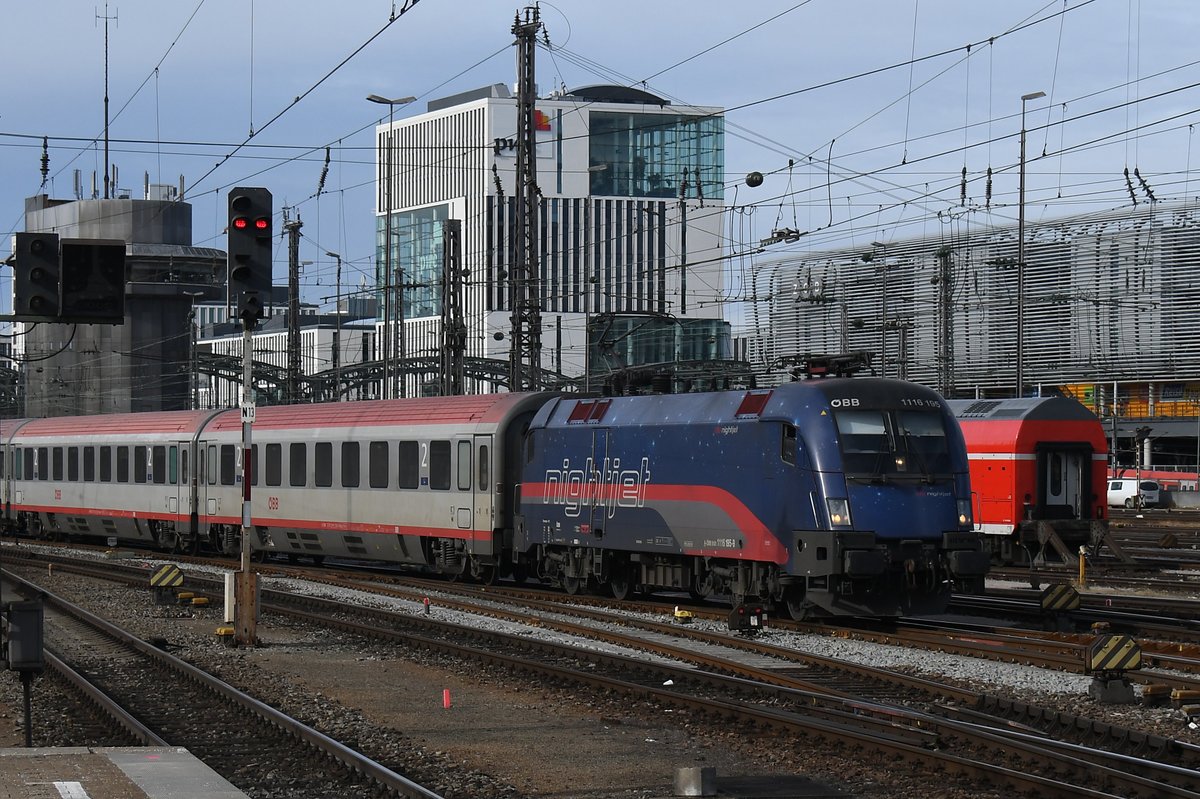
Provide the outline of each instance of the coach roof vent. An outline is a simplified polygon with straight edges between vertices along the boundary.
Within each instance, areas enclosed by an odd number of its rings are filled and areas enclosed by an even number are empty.
[[[735,418],[751,418],[758,417],[761,413],[773,391],[766,391],[764,392],[747,392],[739,406],[735,414]]]
[[[983,417],[988,415],[996,408],[1003,403],[1000,401],[980,401],[972,404],[961,410],[958,415],[960,418],[971,417]]]

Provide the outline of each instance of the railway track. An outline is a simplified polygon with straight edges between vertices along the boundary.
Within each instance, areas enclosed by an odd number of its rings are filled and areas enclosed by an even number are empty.
[[[589,623],[559,618],[584,609],[555,602],[531,608],[529,598],[513,600],[502,591],[454,586],[463,596],[456,600],[438,599],[438,611],[456,601],[464,611],[508,616],[517,623],[538,625],[657,654],[678,663],[652,662],[645,658],[579,651],[578,647],[533,641],[527,636],[483,631],[432,618],[345,604],[339,601],[272,591],[263,592],[268,611],[399,646],[435,649],[457,657],[495,664],[505,669],[661,703],[754,728],[769,727],[788,734],[844,743],[1044,796],[1097,796],[1114,789],[1125,795],[1196,796],[1196,749],[1180,742],[1146,736],[1011,703],[993,703],[951,687],[804,655],[757,640],[645,621],[628,622],[627,615],[588,609]],[[395,587],[358,579],[343,581],[343,587],[419,601],[427,586]],[[1039,719],[1058,735],[1072,730],[1112,748],[1113,752],[1069,740],[1054,740],[1031,724]],[[921,695],[929,707],[939,706],[939,714],[910,707]],[[621,628],[598,632],[597,623]],[[190,588],[204,590],[198,577]]]
[[[68,682],[94,712],[112,721],[134,741],[150,746],[183,746],[217,772],[245,791],[283,780],[296,792],[317,794],[333,786],[366,796],[384,790],[388,795],[418,799],[439,799],[439,795],[162,650],[9,571],[4,577],[8,597],[14,592],[42,598],[45,616],[44,643],[49,667]]]

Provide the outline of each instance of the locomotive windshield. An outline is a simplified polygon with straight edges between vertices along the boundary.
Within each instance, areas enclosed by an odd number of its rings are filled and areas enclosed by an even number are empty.
[[[935,411],[913,410],[835,410],[833,414],[839,433],[846,476],[875,479],[882,479],[902,477],[927,479],[952,474],[951,457],[941,414]]]

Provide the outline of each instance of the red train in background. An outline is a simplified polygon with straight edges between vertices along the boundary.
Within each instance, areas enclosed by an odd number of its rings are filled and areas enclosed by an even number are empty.
[[[1106,499],[1108,446],[1102,423],[1096,415],[1075,400],[1058,396],[1032,398],[947,401],[961,426],[968,449],[974,520],[995,560],[1002,563],[1033,562],[1052,558],[1074,563],[1081,545],[1095,553],[1108,534]]]

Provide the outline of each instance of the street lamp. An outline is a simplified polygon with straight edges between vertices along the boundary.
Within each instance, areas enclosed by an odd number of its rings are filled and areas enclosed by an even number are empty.
[[[880,269],[883,273],[883,323],[880,327],[880,377],[888,377],[888,246],[881,241],[872,241],[870,245],[884,252],[880,262]]]
[[[1027,101],[1041,98],[1046,96],[1044,92],[1039,91],[1022,95],[1019,162],[1018,246],[1017,263],[1017,301],[1016,324],[1016,398],[1022,397],[1024,392],[1023,330],[1024,324],[1024,222],[1025,200],[1025,163],[1026,141],[1025,114]]]
[[[384,164],[385,230],[384,317],[382,351],[383,371],[382,392],[383,398],[390,398],[392,391],[390,370],[391,308],[392,276],[391,259],[392,242],[391,235],[392,196],[391,191],[393,177],[391,136],[395,106],[413,102],[417,98],[410,96],[393,99],[370,93],[366,98],[370,102],[387,105],[389,109],[388,122],[388,135],[386,139],[386,159]]]
[[[197,325],[195,319],[195,304],[198,297],[204,296],[205,292],[201,291],[192,292],[184,291],[184,295],[190,298],[190,307],[188,318],[190,346],[189,355],[190,408],[194,410],[199,407],[198,398],[199,390],[197,350]]]
[[[341,270],[342,260],[340,254],[327,251],[326,256],[334,258],[336,262],[335,334],[332,355],[335,382],[334,389],[334,401],[340,401],[341,395],[340,373],[341,369],[341,351],[342,347],[341,330],[341,309],[340,305],[341,293]]]

